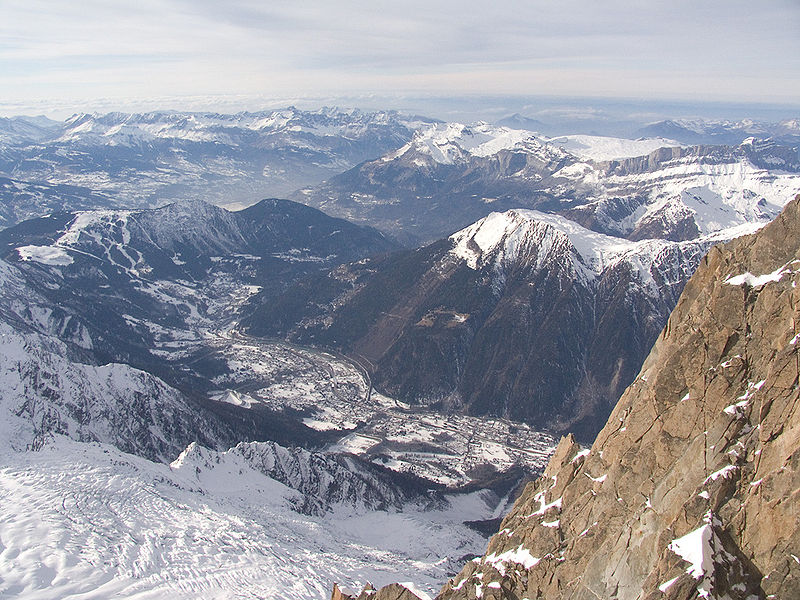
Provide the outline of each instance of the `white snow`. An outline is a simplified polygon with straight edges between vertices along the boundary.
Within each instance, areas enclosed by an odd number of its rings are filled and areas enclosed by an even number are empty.
[[[571,461],[571,463],[575,463],[577,462],[584,457],[588,456],[590,453],[590,449],[584,449],[579,451],[576,455]]]
[[[544,141],[558,146],[582,159],[598,161],[606,161],[616,159],[644,156],[662,147],[673,147],[682,146],[679,142],[664,138],[644,138],[635,140],[602,136],[580,135],[566,135],[552,138],[545,138]]]
[[[704,484],[710,481],[715,481],[720,478],[730,478],[739,468],[735,465],[728,465],[709,475],[704,481]]]
[[[734,276],[729,276],[725,279],[725,283],[736,286],[740,286],[745,284],[751,287],[759,287],[771,282],[779,282],[785,274],[793,272],[784,265],[771,273],[756,276],[748,272]]]
[[[572,270],[578,279],[588,282],[616,264],[627,264],[637,275],[642,284],[655,290],[657,283],[651,271],[666,261],[674,261],[674,253],[702,253],[713,244],[751,232],[762,225],[748,223],[720,231],[686,242],[676,242],[654,239],[635,242],[591,231],[563,217],[525,209],[515,209],[500,213],[493,213],[451,236],[452,247],[450,255],[464,261],[469,268],[476,270],[490,265],[494,270],[494,285],[500,289],[509,270],[518,265],[528,265],[536,269],[545,269],[556,263]]]
[[[417,132],[411,141],[399,149],[384,156],[381,162],[389,162],[410,152],[416,155],[426,156],[436,163],[448,165],[458,163],[468,156],[485,157],[491,156],[501,151],[524,147],[533,147],[537,149],[545,149],[532,132],[501,127],[495,127],[482,121],[471,125],[456,123],[435,124]],[[425,166],[425,162],[417,158],[413,161],[419,166]]]
[[[765,169],[754,165],[746,158],[733,154],[721,161],[710,160],[690,154],[669,159],[663,164],[629,170],[609,168],[590,162],[579,162],[566,165],[553,176],[569,180],[568,187],[577,186],[590,190],[587,205],[596,207],[596,217],[599,223],[624,232],[631,232],[638,226],[670,227],[683,222],[695,222],[702,236],[748,224],[763,225],[776,216],[784,205],[800,191],[800,177],[796,172],[782,171],[778,168]],[[622,218],[617,213],[618,198],[630,198],[635,206],[643,196],[647,201]],[[605,154],[602,149],[597,157],[608,158],[623,151]],[[577,142],[573,142],[571,151],[581,155]],[[584,142],[591,148],[590,137]],[[728,238],[746,233],[742,231]]]
[[[669,588],[679,579],[679,575],[678,577],[673,578],[659,585],[658,588],[662,593],[666,593]]]
[[[433,600],[432,596],[418,586],[412,582],[401,582],[398,584],[404,587],[417,596],[422,600]]]
[[[760,380],[759,382],[753,383],[748,382],[748,388],[745,393],[735,399],[743,402],[748,400],[751,396],[761,389],[765,383],[766,380]]]
[[[328,599],[333,581],[359,589],[369,580],[377,585],[414,579],[417,586],[405,585],[421,598],[435,594],[449,569],[457,568],[463,552],[481,552],[485,540],[460,524],[461,515],[447,511],[367,512],[338,512],[323,518],[303,516],[291,510],[289,501],[296,492],[240,464],[223,460],[197,478],[194,470],[173,468],[121,453],[113,447],[75,442],[60,438],[38,452],[5,453],[0,473],[0,596],[46,599],[77,598],[231,598],[248,597]]]
[[[544,521],[540,523],[541,525],[542,526],[550,528],[558,528],[560,525],[560,519],[559,521],[558,519],[553,521],[545,522]]]
[[[253,404],[259,403],[253,397],[247,394],[244,394],[236,390],[224,390],[222,391],[212,393],[209,397],[215,401],[222,402],[250,409]]]
[[[511,549],[500,554],[492,553],[486,556],[484,560],[485,564],[490,564],[504,577],[506,570],[506,565],[513,564],[519,565],[526,569],[531,569],[539,563],[541,559],[533,556],[521,543],[516,549]]]
[[[702,526],[671,542],[667,548],[691,565],[685,571],[695,579],[700,581],[697,587],[700,597],[708,598],[711,591],[711,583],[710,578],[713,571],[713,550],[712,546],[713,532],[710,521],[710,515],[706,516],[706,521]]]
[[[64,249],[51,246],[46,246],[26,245],[16,249],[21,260],[38,262],[42,264],[53,266],[66,266],[73,263],[73,259]]]
[[[599,522],[595,521],[585,529],[579,534],[579,537],[582,537],[586,535],[592,527],[596,526]]]
[[[534,500],[539,502],[540,506],[536,511],[526,516],[525,518],[529,518],[545,514],[548,510],[554,509],[561,510],[563,497],[560,497],[547,505],[545,501],[545,492],[541,491],[535,496]]]
[[[527,253],[536,252],[537,264],[544,265],[549,256],[561,249],[578,254],[586,271],[598,273],[611,262],[626,253],[643,247],[651,242],[633,242],[591,231],[563,217],[526,209],[516,209],[502,213],[493,213],[451,236],[454,246],[451,253],[464,260],[471,269],[478,269],[487,258],[497,256],[498,261],[513,261]]]
[[[739,402],[728,406],[724,410],[725,414],[733,415],[740,414],[743,410],[749,404],[749,400],[743,400]]]

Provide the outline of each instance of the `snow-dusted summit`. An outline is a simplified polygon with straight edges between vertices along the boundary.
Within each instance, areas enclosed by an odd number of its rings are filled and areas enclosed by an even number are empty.
[[[366,162],[314,188],[303,189],[293,196],[297,200],[358,222],[364,222],[399,235],[432,241],[492,213],[521,207],[565,216],[594,231],[635,240],[658,238],[678,241],[698,238],[729,227],[751,223],[765,223],[776,216],[784,204],[800,190],[800,161],[794,148],[752,137],[732,146],[688,146],[664,137],[633,140],[583,135],[548,138],[523,130],[477,123],[469,126],[450,122],[419,130],[408,144],[378,160]]]
[[[398,159],[409,161],[418,166],[424,166],[431,161],[444,165],[464,163],[471,157],[485,158],[503,151],[522,150],[520,151],[547,153],[559,157],[558,149],[548,147],[537,139],[537,135],[529,131],[493,126],[483,121],[474,124],[448,123],[435,124],[417,131],[411,141],[397,150],[386,155],[380,159],[383,163]]]

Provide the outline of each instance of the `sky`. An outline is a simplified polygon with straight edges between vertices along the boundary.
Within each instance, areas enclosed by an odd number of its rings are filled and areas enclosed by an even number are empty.
[[[279,2],[267,0],[77,0],[1,0],[0,5],[0,111],[46,113],[87,105],[164,104],[211,107],[306,98],[494,95],[609,98],[800,105],[800,0],[649,0],[404,1],[302,0]]]

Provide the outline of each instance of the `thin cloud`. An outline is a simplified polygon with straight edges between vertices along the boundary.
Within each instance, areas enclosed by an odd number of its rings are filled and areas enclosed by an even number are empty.
[[[758,101],[791,100],[800,96],[800,5],[793,1],[774,1],[761,6],[737,0],[631,2],[615,0],[599,3],[592,0],[532,0],[490,4],[473,0],[385,2],[313,1],[281,4],[259,0],[138,0],[134,3],[111,0],[77,0],[68,4],[44,0],[6,0],[0,30],[0,84],[12,100],[58,97],[195,95],[214,94],[339,94],[350,91],[367,92],[498,93],[701,98]]]

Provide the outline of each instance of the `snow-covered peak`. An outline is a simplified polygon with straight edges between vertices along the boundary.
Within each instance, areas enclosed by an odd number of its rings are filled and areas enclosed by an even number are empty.
[[[150,270],[142,253],[145,247],[171,252],[178,243],[209,251],[242,251],[247,245],[233,215],[224,209],[201,201],[186,200],[152,210],[101,210],[77,212],[53,241],[46,245],[21,245],[16,250],[21,260],[56,266],[69,266],[79,255],[114,264],[137,277]]]
[[[57,134],[60,128],[60,123],[51,120],[44,117],[27,117],[19,116],[7,118],[0,116],[0,143],[9,144],[16,144],[37,143],[50,138]]]
[[[738,121],[725,119],[683,118],[669,120],[652,123],[649,125],[657,125],[663,123],[668,124],[698,133],[706,133],[710,131],[725,131],[738,130],[755,133],[762,133],[766,131],[768,124],[755,121],[751,119],[745,119]]]
[[[796,119],[787,119],[782,121],[778,124],[780,128],[786,131],[795,132],[800,133],[800,119],[794,118]]]
[[[199,487],[209,492],[231,493],[249,485],[248,480],[258,476],[265,476],[287,488],[282,494],[297,511],[306,514],[322,515],[331,509],[347,507],[358,510],[397,509],[418,498],[393,481],[392,477],[369,463],[344,454],[313,452],[300,448],[288,448],[273,442],[243,442],[224,452],[207,449],[192,442],[170,466],[173,472],[182,476],[192,488]]]
[[[501,213],[493,213],[449,237],[453,244],[450,254],[464,260],[471,269],[492,268],[501,282],[510,267],[525,265],[537,271],[562,267],[584,282],[592,281],[624,264],[637,275],[640,284],[657,287],[655,277],[665,280],[673,278],[667,271],[684,268],[688,255],[699,259],[711,245],[757,231],[764,223],[733,223],[692,240],[679,242],[662,239],[647,239],[632,241],[591,231],[563,217],[531,210],[516,209]]]
[[[454,246],[451,252],[464,260],[473,269],[479,268],[488,262],[497,260],[518,261],[531,254],[537,255],[537,264],[541,264],[555,251],[574,256],[579,263],[595,273],[601,272],[608,262],[618,255],[636,247],[637,243],[591,231],[565,218],[532,210],[517,209],[501,213],[493,213],[451,236]]]
[[[410,142],[399,149],[385,156],[382,161],[386,162],[409,154],[426,156],[440,164],[454,164],[470,156],[481,157],[491,156],[501,151],[519,148],[543,150],[545,146],[537,138],[535,134],[529,131],[494,126],[484,122],[480,122],[470,125],[455,123],[439,123],[418,131]]]

